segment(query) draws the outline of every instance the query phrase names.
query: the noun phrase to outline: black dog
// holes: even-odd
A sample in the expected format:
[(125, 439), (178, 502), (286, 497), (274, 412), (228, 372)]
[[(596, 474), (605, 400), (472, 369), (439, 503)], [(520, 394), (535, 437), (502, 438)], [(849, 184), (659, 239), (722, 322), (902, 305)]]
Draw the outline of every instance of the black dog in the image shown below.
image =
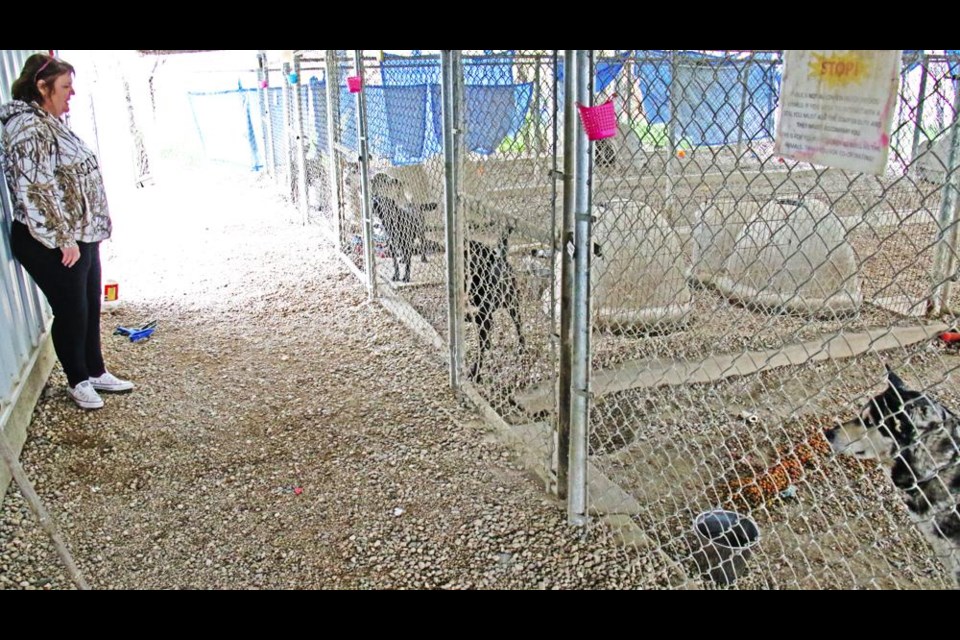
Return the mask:
[(480, 382), (484, 354), (491, 348), (490, 334), (493, 324), (493, 314), (500, 308), (506, 309), (510, 315), (516, 328), (520, 349), (524, 348), (525, 344), (521, 329), (516, 278), (507, 258), (507, 248), (508, 236), (512, 229), (508, 227), (496, 248), (475, 240), (470, 240), (465, 252), (466, 280), (468, 300), (473, 308), (472, 319), (478, 329), (479, 348), (476, 360), (471, 369), (470, 378)]
[(888, 466), (892, 481), (901, 491), (912, 516), (938, 553), (949, 559), (955, 578), (960, 586), (960, 418), (927, 394), (908, 389), (900, 378), (887, 366), (888, 387), (885, 391), (868, 402), (858, 418), (825, 431), (827, 438), (835, 452), (867, 459), (879, 459)]
[[(437, 208), (437, 203), (432, 203), (416, 206), (401, 204), (402, 193), (401, 184), (398, 180), (384, 173), (378, 173), (371, 180), (371, 199), (373, 214), (380, 220), (387, 237), (387, 247), (393, 260), (394, 268), (393, 281), (409, 282), (413, 254), (420, 253), (422, 263), (427, 261), (426, 225), (423, 213)], [(404, 275), (401, 280), (399, 269), (399, 261), (403, 261), (405, 265)]]

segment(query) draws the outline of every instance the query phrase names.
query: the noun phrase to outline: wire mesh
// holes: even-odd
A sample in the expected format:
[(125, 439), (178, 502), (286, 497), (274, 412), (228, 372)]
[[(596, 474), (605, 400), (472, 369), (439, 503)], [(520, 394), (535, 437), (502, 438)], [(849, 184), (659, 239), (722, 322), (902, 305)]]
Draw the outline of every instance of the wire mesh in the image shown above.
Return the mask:
[[(887, 167), (881, 175), (861, 174), (774, 156), (774, 142), (783, 76), (783, 52), (632, 51), (598, 55), (592, 72), (596, 104), (612, 98), (618, 112), (617, 135), (592, 144), (593, 253), (591, 270), (590, 409), (586, 468), (591, 513), (617, 520), (625, 540), (671, 561), (675, 574), (669, 585), (754, 588), (943, 587), (953, 585), (960, 523), (955, 497), (959, 444), (955, 418), (935, 407), (959, 408), (960, 399), (949, 383), (959, 363), (955, 343), (938, 338), (955, 325), (951, 287), (956, 276), (957, 128), (957, 57), (905, 52)], [(563, 66), (555, 51), (464, 52), (454, 212), (464, 229), (465, 355), (463, 376), (550, 473), (561, 461), (553, 459), (560, 308), (560, 228)], [(446, 273), (445, 185), (455, 183), (444, 164), (440, 55), (427, 51), (365, 58), (363, 78), (374, 267), (380, 300), (440, 348), (446, 346), (452, 278)], [(307, 195), (311, 218), (340, 230), (340, 247), (361, 271), (365, 268), (356, 96), (345, 87), (354, 59), (341, 51), (333, 61), (306, 53), (302, 76)], [(846, 455), (878, 436), (857, 437), (860, 411), (891, 386), (885, 364), (905, 381), (893, 400), (915, 400), (914, 389), (936, 400), (914, 416), (937, 438)], [(291, 186), (288, 97), (271, 87), (276, 175)], [(905, 462), (908, 458), (941, 464), (922, 473)], [(948, 456), (920, 455), (935, 449)]]
[(333, 230), (336, 220), (336, 207), (331, 176), (331, 158), (332, 148), (329, 142), (328, 119), (328, 93), (324, 52), (311, 52), (303, 53), (300, 63), (301, 108), (302, 112), (305, 155), (307, 210), (308, 221), (317, 224), (323, 224), (329, 229)]
[[(947, 229), (941, 225), (942, 197), (957, 168), (933, 158), (955, 119), (955, 84), (945, 80), (946, 62), (904, 63), (889, 166), (877, 177), (773, 157), (772, 144), (782, 70), (780, 53), (642, 52), (625, 60), (626, 72), (608, 89), (628, 98), (620, 103), (620, 135), (596, 147), (594, 183), (595, 237), (598, 247), (591, 274), (593, 292), (592, 385), (589, 443), (593, 511), (631, 514), (637, 533), (674, 561), (689, 584), (751, 588), (943, 587), (953, 585), (958, 540), (951, 545), (929, 533), (936, 518), (959, 524), (955, 494), (926, 509), (910, 508), (909, 492), (924, 492), (930, 477), (895, 484), (894, 454), (915, 445), (889, 441), (879, 456), (835, 456), (826, 437), (849, 433), (868, 400), (888, 387), (884, 365), (889, 364), (915, 389), (929, 391), (946, 406), (960, 407), (948, 381), (959, 363), (954, 350), (936, 337), (956, 320), (952, 314), (933, 319), (926, 313), (934, 286), (954, 274), (934, 274), (934, 255)], [(759, 530), (749, 539), (728, 522), (711, 531), (703, 522), (729, 510)], [(925, 425), (937, 432), (936, 445), (957, 450), (957, 427), (952, 417)], [(937, 481), (944, 488), (956, 477), (956, 455)], [(918, 111), (920, 75), (926, 73), (926, 102)], [(749, 559), (733, 567), (729, 560), (748, 548)]]
[(562, 151), (558, 128), (560, 72), (555, 52), (512, 52), (512, 56), (466, 52), (463, 58), (465, 154), (459, 187), (465, 233), (465, 263), (467, 322), (465, 326), (465, 372), (483, 396), (533, 452), (552, 470), (554, 412), (526, 411), (516, 402), (516, 394), (532, 384), (545, 383), (552, 389), (557, 369), (557, 308), (553, 301), (556, 275), (553, 267), (559, 239)]

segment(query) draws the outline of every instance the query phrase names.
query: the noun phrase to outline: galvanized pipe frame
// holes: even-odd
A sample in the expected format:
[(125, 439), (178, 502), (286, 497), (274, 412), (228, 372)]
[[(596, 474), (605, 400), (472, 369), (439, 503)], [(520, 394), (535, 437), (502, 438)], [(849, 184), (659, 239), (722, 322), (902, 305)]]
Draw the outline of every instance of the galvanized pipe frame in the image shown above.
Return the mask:
[[(556, 437), (561, 444), (557, 449), (557, 491), (562, 495), (571, 495), (570, 522), (580, 524), (586, 523), (586, 427), (589, 408), (584, 402), (588, 389), (589, 366), (574, 366), (577, 358), (582, 362), (589, 347), (589, 251), (590, 190), (588, 174), (592, 165), (591, 147), (581, 127), (577, 128), (575, 103), (577, 99), (592, 105), (591, 53), (565, 51), (565, 60), (571, 72), (565, 76), (565, 83), (563, 185), (563, 247), (555, 247), (564, 257), (559, 346), (561, 357), (560, 411), (563, 416), (558, 423)], [(444, 51), (441, 56), (445, 168), (444, 191), (448, 276), (447, 281), (450, 378), (452, 388), (459, 388), (465, 368), (464, 322), (465, 298), (464, 256), (465, 232), (463, 215), (462, 171), (467, 155), (464, 132), (463, 62), (459, 51)], [(376, 280), (373, 264), (372, 220), (370, 215), (366, 138), (367, 116), (362, 91), (358, 95), (358, 132), (361, 149), (361, 185), (364, 207), (363, 240), (368, 292), (376, 298)], [(554, 155), (559, 147), (561, 136), (554, 126)], [(329, 67), (339, 67), (334, 55), (326, 57), (329, 78)], [(554, 82), (554, 114), (558, 114), (557, 87)], [(569, 431), (573, 432), (573, 443), (568, 452)], [(538, 55), (530, 58), (539, 63), (547, 57)], [(339, 82), (327, 82), (328, 92)], [(363, 65), (355, 51), (354, 64)], [(583, 140), (574, 144), (576, 131)], [(328, 118), (328, 126), (334, 130), (333, 118)], [(574, 297), (574, 282), (580, 290)], [(331, 95), (327, 107), (335, 104)], [(569, 480), (566, 471), (572, 468)]]
[(938, 222), (940, 231), (938, 245), (931, 276), (933, 288), (928, 314), (936, 318), (944, 313), (952, 313), (951, 300), (956, 273), (958, 242), (958, 206), (960, 206), (960, 91), (955, 88), (954, 111), (954, 119), (951, 125), (950, 144)]
[[(278, 187), (283, 184), (283, 176), (284, 168), (281, 162), (282, 147), (286, 146), (281, 142), (287, 135), (287, 123), (284, 108), (283, 63), (272, 66), (268, 64), (264, 67), (264, 82), (268, 85), (265, 92), (267, 124), (264, 130), (269, 142), (265, 143), (268, 149), (269, 169), (269, 174)], [(276, 87), (280, 92), (280, 106), (275, 106), (270, 96), (270, 91), (274, 75), (281, 78), (281, 84)], [(276, 113), (279, 108), (280, 113)]]
[(294, 97), (295, 110), (294, 115), (294, 152), (296, 157), (297, 173), (297, 198), (302, 224), (307, 224), (309, 220), (309, 209), (307, 199), (306, 142), (304, 132), (304, 116), (303, 111), (301, 65), (299, 54), (295, 54), (293, 62), (293, 72), (295, 79), (292, 92)]
[(464, 263), (465, 229), (462, 214), (462, 200), (460, 196), (460, 184), (465, 156), (465, 146), (463, 132), (463, 67), (460, 53), (455, 50), (445, 50), (442, 55), (442, 82), (443, 118), (445, 231), (446, 245), (449, 368), (449, 378), (452, 389), (460, 389), (465, 362), (464, 318), (465, 314), (465, 267)]
[[(367, 280), (366, 284), (369, 300), (377, 298), (377, 283), (371, 203), (369, 188), (369, 162), (367, 128), (367, 116), (365, 92), (361, 90), (356, 92), (358, 141), (360, 172), (362, 229), (366, 276)], [(364, 70), (362, 54), (360, 50), (354, 50), (355, 73), (362, 79), (364, 75)]]
[[(574, 215), (576, 203), (575, 198), (574, 178), (576, 169), (575, 156), (577, 127), (575, 109), (576, 92), (575, 87), (576, 73), (564, 73), (564, 149), (562, 183), (563, 202), (562, 207), (562, 228), (560, 246), (553, 248), (561, 255), (560, 324), (558, 339), (559, 357), (556, 440), (557, 458), (557, 490), (559, 498), (565, 498), (569, 495), (570, 471), (570, 444), (572, 417), (571, 393), (572, 389), (573, 351), (572, 331), (573, 323), (574, 256), (576, 245), (574, 239), (576, 225)], [(564, 50), (564, 65), (567, 70), (575, 70), (575, 50)], [(551, 287), (551, 299), (555, 288)]]
[(264, 161), (268, 175), (275, 178), (275, 164), (276, 160), (273, 137), (273, 125), (270, 111), (269, 88), (269, 67), (267, 63), (267, 55), (265, 50), (260, 50), (257, 56), (258, 61), (257, 74), (258, 83), (257, 90), (260, 109), (261, 125), (264, 135), (265, 157)]
[(918, 61), (921, 67), (921, 76), (918, 91), (918, 101), (916, 109), (915, 123), (913, 139), (911, 147), (911, 161), (916, 159), (921, 141), (921, 135), (923, 131), (923, 115), (926, 98), (926, 88), (929, 74), (928, 69), (930, 58), (925, 52)]
[[(571, 412), (569, 467), (567, 506), (568, 522), (581, 526), (588, 522), (587, 468), (588, 452), (587, 443), (591, 393), (590, 389), (591, 361), (590, 352), (591, 322), (590, 275), (592, 255), (592, 190), (593, 146), (588, 140), (583, 126), (577, 128), (576, 141), (575, 147), (574, 180), (574, 256), (573, 313), (571, 321), (572, 345), (571, 382)], [(576, 99), (581, 105), (593, 106), (593, 51), (577, 50), (576, 55)], [(568, 105), (568, 110), (572, 112), (572, 105)]]
[(350, 244), (346, 235), (344, 220), (344, 198), (341, 165), (337, 157), (337, 144), (339, 127), (339, 68), (336, 50), (328, 50), (325, 55), (326, 101), (328, 151), (327, 155), (330, 189), (328, 205), (333, 213), (333, 234), (336, 239), (338, 248), (342, 252), (350, 250)]
[(292, 197), (291, 188), (294, 179), (291, 154), (292, 148), (291, 142), (293, 137), (292, 128), (292, 102), (289, 78), (291, 71), (291, 63), (285, 62), (281, 65), (282, 81), (282, 96), (284, 131), (284, 150), (282, 162), (283, 185), (282, 186), (285, 197)]

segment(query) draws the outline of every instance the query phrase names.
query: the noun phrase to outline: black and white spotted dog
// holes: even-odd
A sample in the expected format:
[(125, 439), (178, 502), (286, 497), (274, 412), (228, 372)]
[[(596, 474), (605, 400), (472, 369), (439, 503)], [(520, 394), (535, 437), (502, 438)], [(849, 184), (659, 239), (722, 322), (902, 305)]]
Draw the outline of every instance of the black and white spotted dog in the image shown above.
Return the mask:
[(887, 366), (888, 388), (869, 401), (858, 418), (827, 430), (826, 436), (835, 452), (865, 459), (878, 459), (888, 466), (892, 480), (900, 490), (912, 516), (937, 552), (948, 559), (955, 578), (960, 587), (960, 418), (926, 393), (908, 389), (902, 380)]

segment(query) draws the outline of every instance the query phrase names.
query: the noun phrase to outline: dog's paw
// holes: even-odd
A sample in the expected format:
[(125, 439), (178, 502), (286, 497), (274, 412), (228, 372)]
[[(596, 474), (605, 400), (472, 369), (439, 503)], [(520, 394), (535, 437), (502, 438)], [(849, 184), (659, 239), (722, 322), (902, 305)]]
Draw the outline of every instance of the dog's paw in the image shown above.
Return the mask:
[(471, 368), (468, 374), (468, 379), (474, 382), (478, 383), (482, 382), (482, 378), (479, 365), (475, 363)]

